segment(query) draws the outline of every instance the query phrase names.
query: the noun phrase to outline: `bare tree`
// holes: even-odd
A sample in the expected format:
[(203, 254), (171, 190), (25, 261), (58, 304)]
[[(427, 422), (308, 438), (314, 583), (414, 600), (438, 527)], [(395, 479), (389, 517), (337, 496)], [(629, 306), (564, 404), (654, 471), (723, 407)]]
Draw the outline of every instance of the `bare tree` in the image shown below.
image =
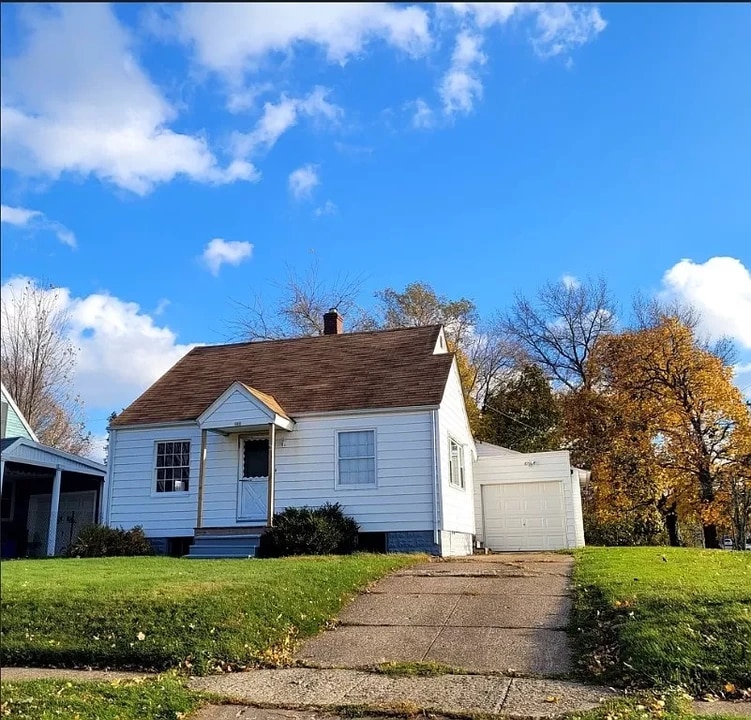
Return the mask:
[(509, 337), (516, 342), (532, 362), (540, 366), (555, 386), (574, 390), (582, 387), (589, 388), (591, 381), (587, 366), (587, 361), (598, 338), (613, 331), (615, 327), (615, 304), (604, 280), (588, 280), (583, 283), (563, 281), (545, 284), (538, 292), (534, 301), (517, 294), (512, 307), (501, 322)]
[(256, 293), (249, 303), (234, 301), (239, 311), (238, 317), (229, 323), (232, 337), (253, 341), (279, 339), (289, 337), (314, 336), (323, 334), (323, 315), (333, 307), (346, 319), (348, 331), (373, 328), (375, 323), (357, 303), (363, 281), (361, 277), (340, 276), (328, 283), (320, 278), (318, 261), (314, 261), (303, 274), (288, 268), (287, 279), (274, 285), (280, 292), (280, 299), (274, 308), (265, 304), (260, 295)]
[(701, 313), (691, 304), (677, 300), (666, 301), (653, 297), (645, 298), (642, 294), (638, 293), (634, 296), (632, 309), (633, 315), (632, 325), (634, 330), (642, 330), (659, 327), (665, 320), (675, 319), (691, 330), (696, 339), (697, 347), (707, 351), (718, 357), (727, 365), (731, 365), (737, 358), (737, 349), (732, 339), (728, 336), (712, 337), (701, 332)]
[(69, 314), (60, 305), (54, 288), (40, 286), (30, 281), (21, 290), (11, 287), (3, 293), (0, 314), (1, 323), (0, 342), (0, 373), (13, 398), (42, 443), (74, 453), (85, 453), (90, 447), (91, 439), (85, 428), (82, 402), (74, 392), (72, 377), (76, 362), (76, 350), (69, 338)]

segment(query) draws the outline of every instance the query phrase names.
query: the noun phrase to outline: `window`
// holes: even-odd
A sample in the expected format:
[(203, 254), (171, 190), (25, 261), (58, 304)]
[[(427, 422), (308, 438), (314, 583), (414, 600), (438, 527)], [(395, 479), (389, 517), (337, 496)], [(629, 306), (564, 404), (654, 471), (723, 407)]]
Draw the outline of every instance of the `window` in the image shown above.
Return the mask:
[(449, 476), (449, 481), (452, 486), (463, 489), (465, 488), (464, 447), (451, 438), (449, 438), (449, 467), (450, 471)]
[(269, 471), (269, 439), (251, 439), (245, 440), (243, 448), (243, 478), (259, 478), (268, 477)]
[(376, 484), (375, 457), (375, 430), (365, 430), (361, 431), (338, 432), (338, 485), (343, 486), (367, 486)]
[(184, 441), (156, 442), (156, 493), (188, 491), (189, 487), (190, 461), (190, 441)]

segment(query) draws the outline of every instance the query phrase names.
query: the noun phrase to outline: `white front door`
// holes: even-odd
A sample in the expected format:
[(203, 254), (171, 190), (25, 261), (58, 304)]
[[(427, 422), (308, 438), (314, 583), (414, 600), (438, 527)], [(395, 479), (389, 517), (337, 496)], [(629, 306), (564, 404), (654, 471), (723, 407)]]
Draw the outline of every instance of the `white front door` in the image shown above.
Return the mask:
[(268, 472), (269, 443), (267, 438), (241, 438), (240, 442), (239, 465), (239, 480), (237, 508), (237, 521), (267, 523), (269, 482)]
[[(58, 511), (55, 555), (63, 554), (69, 545), (76, 539), (83, 528), (95, 522), (96, 491), (61, 492)], [(29, 553), (36, 556), (46, 556), (51, 502), (51, 494), (30, 495), (27, 528), (28, 528)]]
[(509, 551), (532, 550), (553, 550), (566, 548), (566, 522), (562, 486), (561, 482), (532, 482), (528, 483), (482, 484), (481, 491), (485, 545), (492, 550)]

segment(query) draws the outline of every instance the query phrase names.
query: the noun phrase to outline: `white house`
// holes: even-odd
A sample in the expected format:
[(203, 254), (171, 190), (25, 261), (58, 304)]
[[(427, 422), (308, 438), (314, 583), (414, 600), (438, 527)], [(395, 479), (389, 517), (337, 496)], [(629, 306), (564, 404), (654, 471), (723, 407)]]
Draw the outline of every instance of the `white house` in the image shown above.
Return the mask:
[[(201, 557), (252, 556), (259, 538), (276, 513), (290, 506), (316, 506), (335, 501), (360, 524), (360, 547), (380, 551), (425, 551), (441, 555), (466, 555), (473, 551), (478, 526), (492, 528), (492, 518), (476, 523), (475, 469), (481, 464), (469, 427), (456, 361), (448, 351), (442, 326), (344, 334), (338, 312), (325, 314), (325, 334), (319, 337), (199, 347), (191, 351), (111, 423), (108, 476), (105, 485), (103, 516), (110, 526), (142, 525), (149, 539), (163, 552)], [(578, 540), (573, 533), (548, 534), (547, 545), (573, 546)], [(547, 513), (566, 512), (550, 501), (542, 510)], [(487, 545), (492, 547), (495, 535), (488, 533)]]

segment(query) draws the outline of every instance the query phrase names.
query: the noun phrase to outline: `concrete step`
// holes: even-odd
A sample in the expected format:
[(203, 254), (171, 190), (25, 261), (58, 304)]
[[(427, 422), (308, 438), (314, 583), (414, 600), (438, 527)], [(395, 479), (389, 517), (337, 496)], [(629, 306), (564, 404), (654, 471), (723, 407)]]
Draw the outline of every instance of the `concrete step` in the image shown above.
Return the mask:
[(255, 557), (257, 548), (260, 542), (260, 534), (231, 534), (227, 535), (201, 535), (196, 537), (186, 557), (193, 559), (249, 558)]

